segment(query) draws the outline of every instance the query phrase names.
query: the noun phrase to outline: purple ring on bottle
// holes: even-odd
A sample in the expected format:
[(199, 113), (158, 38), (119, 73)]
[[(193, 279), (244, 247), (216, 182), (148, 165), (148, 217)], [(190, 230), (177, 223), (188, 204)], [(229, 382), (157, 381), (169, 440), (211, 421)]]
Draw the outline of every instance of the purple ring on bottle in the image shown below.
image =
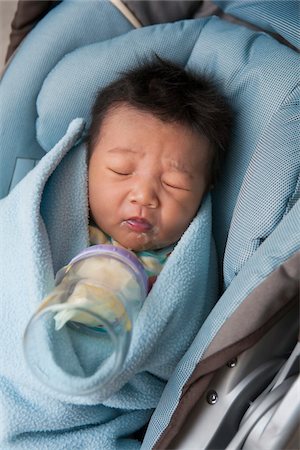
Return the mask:
[(118, 247), (108, 244), (97, 244), (89, 247), (85, 249), (72, 259), (68, 265), (68, 267), (79, 261), (89, 256), (95, 256), (102, 255), (109, 256), (113, 258), (122, 262), (126, 262), (131, 269), (134, 273), (140, 283), (144, 288), (146, 297), (148, 290), (148, 277), (146, 271), (144, 267), (137, 257), (130, 251), (126, 249)]

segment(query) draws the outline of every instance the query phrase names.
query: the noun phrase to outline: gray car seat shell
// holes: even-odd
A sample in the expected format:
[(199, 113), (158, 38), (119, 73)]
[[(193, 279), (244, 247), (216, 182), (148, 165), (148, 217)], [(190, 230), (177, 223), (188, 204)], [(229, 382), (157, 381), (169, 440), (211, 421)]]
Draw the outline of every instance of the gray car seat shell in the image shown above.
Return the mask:
[[(298, 308), (297, 302), (293, 307), (280, 318), (250, 349), (245, 351), (238, 356), (228, 361), (226, 365), (215, 374), (205, 393), (190, 412), (182, 428), (172, 443), (172, 448), (181, 449), (195, 448), (195, 443), (201, 448), (224, 448), (229, 445), (233, 448), (242, 448), (251, 430), (259, 421), (261, 416), (265, 415), (263, 410), (261, 414), (257, 413), (258, 405), (263, 402), (274, 387), (271, 383), (277, 374), (287, 365), (286, 361), (287, 355), (291, 354), (297, 340), (299, 324), (295, 318)], [(296, 398), (290, 404), (289, 409), (285, 413), (286, 426), (280, 429), (274, 440), (279, 448), (284, 448), (286, 441), (295, 431), (295, 422), (293, 416), (300, 406)], [(269, 437), (269, 441), (263, 448), (274, 448)], [(258, 448), (258, 442), (254, 443), (252, 438), (252, 448)], [(298, 368), (293, 367), (293, 379)], [(286, 339), (277, 339), (284, 335)], [(279, 344), (274, 346), (274, 341)]]

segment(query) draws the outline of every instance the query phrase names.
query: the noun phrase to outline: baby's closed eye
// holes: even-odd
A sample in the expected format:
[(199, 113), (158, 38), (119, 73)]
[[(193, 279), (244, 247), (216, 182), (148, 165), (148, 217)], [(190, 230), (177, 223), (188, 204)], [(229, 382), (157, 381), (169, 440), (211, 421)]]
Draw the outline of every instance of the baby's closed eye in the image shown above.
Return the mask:
[(171, 175), (163, 177), (162, 182), (167, 188), (182, 190), (190, 191), (191, 189), (191, 184), (189, 180), (187, 180), (184, 176), (180, 176), (176, 175)]
[(132, 172), (128, 170), (122, 169), (118, 169), (108, 168), (109, 171), (117, 175), (124, 176), (130, 175)]
[(120, 176), (126, 176), (131, 175), (134, 171), (134, 166), (128, 161), (112, 161), (107, 164), (107, 170), (113, 174)]

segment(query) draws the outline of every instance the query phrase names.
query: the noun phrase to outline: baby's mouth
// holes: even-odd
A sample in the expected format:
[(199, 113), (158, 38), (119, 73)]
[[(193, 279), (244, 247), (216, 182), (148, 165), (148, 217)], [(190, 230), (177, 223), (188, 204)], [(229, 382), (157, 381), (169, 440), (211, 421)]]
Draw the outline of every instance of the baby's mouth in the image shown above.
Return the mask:
[(140, 233), (146, 233), (152, 230), (153, 226), (146, 219), (138, 217), (133, 217), (128, 219), (123, 222), (130, 230)]

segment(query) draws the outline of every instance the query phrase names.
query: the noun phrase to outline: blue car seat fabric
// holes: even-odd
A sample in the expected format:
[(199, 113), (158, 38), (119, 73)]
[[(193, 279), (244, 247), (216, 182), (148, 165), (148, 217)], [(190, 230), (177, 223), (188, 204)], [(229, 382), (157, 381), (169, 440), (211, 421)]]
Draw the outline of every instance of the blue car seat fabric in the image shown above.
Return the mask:
[[(144, 443), (144, 448), (151, 448), (169, 422), (178, 402), (184, 385), (216, 334), (252, 290), (282, 262), (299, 250), (299, 202), (297, 198), (299, 187), (299, 155), (296, 144), (298, 95), (297, 80), (298, 55), (263, 33), (259, 33), (212, 18), (156, 26), (128, 32), (133, 27), (109, 4), (101, 2), (102, 13), (96, 14), (92, 8), (89, 14), (95, 16), (94, 32), (90, 35), (85, 21), (85, 30), (89, 37), (81, 43), (83, 29), (77, 35), (77, 21), (81, 21), (81, 14), (74, 16), (74, 42), (68, 34), (64, 38), (69, 44), (56, 52), (53, 41), (63, 26), (65, 20), (68, 25), (73, 2), (62, 2), (39, 24), (42, 34), (30, 34), (6, 73), (1, 85), (1, 95), (11, 104), (1, 117), (3, 151), (6, 159), (16, 151), (19, 158), (38, 159), (62, 137), (70, 121), (79, 115), (89, 122), (89, 110), (94, 93), (119, 75), (120, 71), (138, 64), (155, 53), (194, 70), (208, 73), (216, 79), (235, 112), (235, 124), (228, 156), (213, 198), (214, 231), (220, 262), (225, 251), (225, 284), (230, 285), (204, 324), (192, 345), (172, 375), (151, 422)], [(7, 443), (14, 439), (15, 449), (33, 446), (55, 448), (66, 446), (71, 437), (74, 448), (95, 448), (95, 443), (103, 448), (140, 448), (136, 440), (124, 438), (149, 420), (151, 411), (122, 411), (114, 409), (113, 398), (110, 404), (110, 422), (117, 433), (103, 434), (105, 441), (99, 441), (99, 416), (104, 417), (103, 405), (80, 405), (71, 400), (57, 404), (51, 395), (43, 396), (39, 390), (32, 408), (44, 417), (43, 428), (49, 432), (40, 434), (40, 425), (17, 424), (9, 430), (13, 421), (11, 408), (7, 407)], [(20, 415), (29, 416), (26, 401), (16, 391), (18, 383), (7, 375), (4, 395), (8, 398), (6, 405), (21, 403)], [(26, 70), (23, 78), (21, 69), (32, 51), (39, 58), (42, 51), (44, 61), (34, 70)], [(44, 413), (48, 402), (55, 408), (56, 425), (51, 425)], [(4, 180), (3, 196), (7, 194), (9, 175)], [(256, 197), (258, 197), (259, 213), (254, 215)], [(4, 93), (12, 91), (12, 85), (15, 90), (14, 99)], [(4, 169), (11, 173), (14, 162)], [(46, 201), (42, 206), (46, 214), (47, 206)], [(137, 391), (133, 386), (131, 397)], [(15, 437), (22, 434), (18, 442)]]
[(300, 17), (299, 2), (296, 0), (274, 0), (270, 1), (266, 0), (260, 1), (262, 0), (214, 0), (215, 5), (216, 4), (227, 13), (235, 17), (246, 21), (268, 32), (277, 33), (298, 49), (300, 46), (300, 42), (299, 23)]
[(221, 175), (220, 180), (214, 192), (214, 233), (219, 255), (223, 255), (226, 249), (224, 264), (224, 279), (226, 288), (244, 263), (249, 258), (280, 221), (292, 199), (297, 197), (297, 181), (300, 169), (299, 144), (298, 140), (299, 130), (299, 97), (298, 74), (299, 56), (292, 50), (283, 46), (263, 33), (259, 33), (213, 18), (202, 31), (201, 37), (195, 45), (187, 66), (195, 70), (203, 70), (219, 81), (236, 114), (231, 144)]
[[(227, 240), (227, 246), (224, 257), (224, 276), (225, 288), (229, 285), (242, 266), (261, 244), (272, 232), (295, 203), (299, 197), (300, 151), (299, 145), (300, 125), (298, 116), (299, 112), (300, 84), (292, 92), (288, 94), (264, 131), (257, 145), (246, 172), (237, 200)], [(248, 220), (252, 216), (255, 220)]]
[[(180, 65), (185, 65), (207, 19), (196, 23), (190, 22), (180, 22), (175, 25), (169, 24), (135, 30), (120, 37), (80, 48), (62, 58), (60, 62), (56, 65), (46, 78), (37, 98), (37, 109), (38, 115), (36, 127), (37, 138), (45, 151), (51, 149), (63, 134), (71, 120), (75, 117), (85, 117), (89, 122), (90, 109), (97, 92), (122, 74), (128, 68), (137, 66), (148, 60), (154, 59), (156, 54), (163, 58), (167, 58)], [(164, 39), (160, 38), (163, 33)]]

